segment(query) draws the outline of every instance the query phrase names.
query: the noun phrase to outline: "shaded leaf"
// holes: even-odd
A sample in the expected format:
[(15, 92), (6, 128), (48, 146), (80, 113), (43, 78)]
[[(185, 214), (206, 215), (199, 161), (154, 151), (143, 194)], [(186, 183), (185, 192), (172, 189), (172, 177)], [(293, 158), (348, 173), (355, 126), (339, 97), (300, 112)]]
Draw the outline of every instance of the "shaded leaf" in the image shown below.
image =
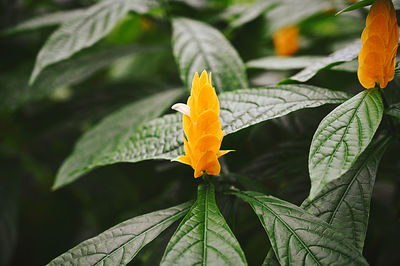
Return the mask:
[(220, 32), (207, 24), (197, 21), (185, 18), (175, 18), (173, 21), (173, 48), (175, 59), (179, 67), (181, 79), (189, 90), (195, 72), (200, 72), (204, 70), (212, 72), (212, 77), (217, 91), (221, 92), (248, 87), (248, 83), (244, 65), (237, 52)]
[(273, 249), (281, 265), (368, 265), (362, 254), (347, 241), (339, 231), (319, 218), (309, 214), (304, 210), (290, 203), (271, 196), (267, 196), (256, 192), (237, 192), (231, 192), (250, 204), (259, 218), (268, 235)]
[(361, 92), (336, 108), (322, 120), (313, 138), (310, 149), (309, 160), (309, 168), (311, 183), (311, 189), (309, 199), (311, 200), (330, 182), (338, 178), (349, 170), (363, 151), (368, 146), (378, 127), (382, 118), (383, 112), (383, 106), (382, 99), (377, 89), (369, 89)]
[(357, 57), (361, 47), (361, 40), (357, 39), (358, 40), (354, 41), (347, 46), (331, 54), (325, 58), (320, 61), (313, 64), (307, 67), (293, 76), (281, 82), (282, 83), (290, 82), (291, 81), (295, 81), (304, 82), (309, 80), (321, 70), (332, 67), (336, 65), (341, 63), (350, 61)]
[(268, 1), (260, 0), (255, 3), (250, 5), (243, 10), (231, 23), (230, 21), (230, 27), (233, 28), (239, 27), (253, 20), (258, 17), (265, 12), (265, 11), (273, 6), (279, 2), (276, 0), (270, 0)]
[[(150, 159), (174, 159), (179, 155), (183, 154), (183, 135), (181, 114), (166, 115), (141, 125), (145, 120), (140, 119), (136, 126), (131, 120), (136, 108), (134, 103), (132, 106), (109, 116), (93, 129), (85, 134), (77, 143), (74, 151), (64, 163), (58, 173), (54, 187), (57, 188), (71, 182), (92, 169), (98, 166), (111, 164), (119, 162), (135, 162)], [(300, 109), (315, 107), (330, 103), (341, 103), (348, 98), (347, 94), (311, 86), (303, 85), (284, 85), (254, 89), (246, 89), (223, 93), (219, 96), (221, 110), (220, 115), (221, 123), (227, 135), (260, 122), (279, 117)], [(109, 142), (115, 136), (125, 136), (118, 139), (118, 143)], [(115, 127), (116, 123), (126, 126)], [(109, 143), (105, 148), (102, 143)], [(146, 106), (146, 110), (151, 107)]]
[(200, 184), (198, 188), (198, 195), (197, 200), (180, 224), (171, 239), (166, 249), (160, 265), (247, 265), (245, 256), (239, 244), (216, 205), (214, 186), (211, 184)]
[(260, 58), (251, 60), (246, 63), (247, 68), (251, 68), (271, 70), (282, 70), (301, 69), (312, 65), (320, 61), (324, 58), (320, 56), (303, 56), (287, 57), (271, 56)]
[(43, 69), (47, 66), (68, 58), (74, 54), (87, 47), (91, 46), (109, 33), (120, 20), (131, 10), (141, 13), (147, 12), (150, 8), (154, 6), (155, 2), (151, 0), (146, 1), (134, 0), (103, 0), (84, 11), (82, 16), (73, 20), (70, 20), (62, 24), (60, 28), (53, 33), (39, 52), (29, 83), (32, 84)]
[(336, 13), (336, 15), (338, 15), (342, 13), (354, 10), (370, 5), (375, 1), (373, 0), (361, 0), (354, 3), (350, 6)]
[(133, 218), (117, 225), (93, 238), (86, 240), (50, 262), (49, 265), (125, 265), (131, 261), (141, 249), (155, 238), (173, 223), (184, 215), (190, 208), (192, 204), (190, 201), (167, 209), (157, 211)]
[(395, 117), (400, 119), (400, 103), (398, 103), (396, 104), (390, 105), (387, 109), (386, 111), (385, 109), (385, 114)]

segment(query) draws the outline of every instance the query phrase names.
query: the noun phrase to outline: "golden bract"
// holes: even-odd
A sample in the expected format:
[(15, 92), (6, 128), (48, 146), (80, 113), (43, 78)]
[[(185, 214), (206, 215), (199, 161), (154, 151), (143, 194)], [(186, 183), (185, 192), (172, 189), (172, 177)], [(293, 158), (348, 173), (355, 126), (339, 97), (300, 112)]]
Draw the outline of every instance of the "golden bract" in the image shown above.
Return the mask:
[(380, 88), (385, 88), (388, 82), (392, 80), (394, 76), (395, 62), (398, 44), (399, 32), (397, 24), (396, 15), (392, 2), (389, 0), (377, 0), (372, 6), (366, 20), (366, 26), (361, 36), (362, 44), (358, 59), (359, 62), (358, 75), (359, 80), (363, 87), (367, 88), (367, 89), (375, 87), (375, 83), (379, 83)]
[(299, 28), (296, 26), (288, 26), (281, 29), (274, 33), (273, 37), (273, 41), (276, 54), (280, 56), (289, 56), (294, 54), (298, 51), (299, 47)]
[(184, 143), (185, 155), (178, 157), (177, 160), (183, 163), (191, 166), (195, 170), (194, 175), (195, 178), (202, 176), (204, 172), (210, 175), (216, 175), (220, 173), (220, 166), (218, 158), (230, 151), (224, 151), (220, 150), (221, 143), (224, 135), (224, 131), (222, 131), (219, 116), (220, 109), (218, 99), (214, 88), (212, 87), (211, 76), (207, 77), (207, 72), (203, 71), (200, 77), (195, 73), (192, 84), (191, 94), (187, 101), (187, 105), (179, 103), (172, 106), (172, 108), (183, 113)]

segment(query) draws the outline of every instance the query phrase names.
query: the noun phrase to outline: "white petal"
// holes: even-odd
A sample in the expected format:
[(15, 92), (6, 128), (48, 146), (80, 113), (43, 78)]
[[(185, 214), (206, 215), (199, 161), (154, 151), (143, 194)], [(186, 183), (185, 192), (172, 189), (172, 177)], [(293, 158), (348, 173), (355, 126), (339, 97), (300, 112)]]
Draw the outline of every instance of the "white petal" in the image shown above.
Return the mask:
[(186, 115), (190, 117), (190, 107), (188, 105), (181, 103), (177, 103), (175, 104), (170, 108), (172, 109)]

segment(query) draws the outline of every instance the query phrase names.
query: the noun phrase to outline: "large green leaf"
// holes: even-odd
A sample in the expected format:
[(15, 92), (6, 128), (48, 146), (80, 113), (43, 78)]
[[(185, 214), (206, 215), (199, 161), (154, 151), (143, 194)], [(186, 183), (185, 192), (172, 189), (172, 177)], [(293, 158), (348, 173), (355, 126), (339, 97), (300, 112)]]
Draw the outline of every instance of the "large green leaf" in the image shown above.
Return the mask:
[(339, 178), (329, 183), (315, 196), (313, 200), (305, 200), (301, 207), (310, 213), (322, 219), (336, 228), (362, 253), (368, 223), (370, 202), (375, 181), (376, 175), (380, 160), (391, 139), (385, 136), (379, 139), (368, 147), (349, 171)]
[(11, 72), (4, 75), (0, 76), (0, 83), (5, 84), (0, 93), (0, 109), (13, 110), (28, 102), (37, 100), (46, 96), (55, 89), (61, 86), (68, 86), (76, 84), (86, 79), (96, 72), (120, 58), (139, 52), (148, 52), (157, 49), (161, 47), (140, 47), (136, 45), (129, 45), (131, 46), (95, 47), (87, 49), (76, 54), (69, 59), (59, 62), (48, 67), (41, 72), (32, 87), (28, 85), (29, 73), (26, 67), (16, 72)]
[(221, 33), (213, 27), (201, 22), (185, 18), (177, 18), (173, 20), (173, 47), (174, 55), (180, 71), (181, 78), (187, 88), (189, 88), (195, 72), (200, 72), (204, 70), (211, 71), (213, 80), (215, 82), (216, 88), (219, 92), (226, 91), (248, 87), (248, 83), (244, 65), (237, 52)]
[(268, 57), (260, 58), (251, 60), (246, 63), (247, 68), (251, 68), (271, 70), (280, 70), (301, 69), (310, 66), (320, 61), (324, 58), (320, 56), (301, 56), (289, 57), (271, 56)]
[[(148, 159), (172, 159), (183, 153), (183, 136), (181, 114), (168, 115), (148, 122), (134, 128), (132, 122), (133, 108), (132, 104), (132, 114), (129, 108), (109, 116), (96, 127), (84, 135), (77, 144), (73, 153), (64, 163), (58, 173), (54, 187), (57, 188), (71, 182), (92, 169), (98, 166), (111, 164), (119, 162), (135, 162)], [(300, 109), (315, 107), (330, 103), (341, 103), (348, 98), (347, 94), (311, 86), (303, 85), (284, 85), (280, 86), (268, 87), (254, 89), (246, 89), (223, 93), (219, 96), (221, 109), (220, 116), (223, 129), (229, 134), (260, 122), (279, 117)], [(124, 138), (118, 138), (118, 146), (114, 147), (112, 136), (124, 136)], [(126, 125), (126, 127), (115, 127), (116, 123)], [(108, 143), (107, 147), (102, 143)], [(118, 114), (123, 113), (127, 115)]]
[(109, 33), (120, 20), (131, 10), (141, 13), (147, 12), (156, 3), (152, 0), (143, 1), (139, 0), (104, 0), (84, 11), (81, 16), (72, 20), (69, 20), (61, 25), (49, 38), (39, 53), (30, 80), (31, 85), (43, 69), (47, 66), (68, 58), (74, 54), (87, 47), (91, 46)]
[(82, 136), (76, 145), (73, 153), (61, 167), (58, 174), (54, 185), (54, 189), (71, 182), (84, 172), (86, 172), (100, 165), (110, 164), (123, 160), (119, 157), (124, 156), (121, 148), (133, 150), (137, 153), (148, 152), (156, 147), (147, 146), (145, 150), (137, 150), (137, 143), (131, 141), (139, 136), (145, 137), (151, 132), (141, 131), (137, 130), (141, 124), (153, 118), (157, 117), (177, 99), (182, 93), (182, 89), (176, 89), (159, 93), (133, 103), (107, 117), (92, 129)]
[(281, 265), (369, 265), (362, 255), (351, 243), (347, 241), (339, 231), (319, 218), (309, 214), (304, 210), (290, 203), (271, 196), (267, 196), (256, 192), (231, 192), (249, 203), (259, 218), (268, 235), (273, 249)]
[(312, 140), (309, 157), (309, 168), (311, 183), (311, 189), (309, 197), (311, 200), (330, 182), (338, 178), (350, 169), (360, 155), (369, 144), (379, 125), (383, 114), (383, 103), (379, 91), (375, 89), (372, 89), (361, 92), (336, 108), (322, 120)]
[(361, 47), (361, 40), (358, 39), (341, 49), (336, 51), (328, 56), (313, 64), (307, 67), (293, 76), (281, 82), (282, 83), (290, 82), (294, 81), (303, 82), (307, 81), (310, 79), (320, 71), (324, 69), (329, 68), (341, 63), (350, 61), (357, 57)]
[(180, 224), (167, 246), (161, 264), (162, 265), (247, 265), (245, 256), (239, 244), (216, 205), (214, 192), (214, 188), (212, 184), (200, 184), (198, 188), (198, 195), (197, 200)]
[(157, 211), (133, 218), (117, 225), (109, 229), (95, 237), (87, 240), (83, 242), (51, 261), (48, 265), (125, 265), (131, 261), (141, 249), (155, 238), (173, 223), (184, 215), (190, 208), (192, 204), (190, 201), (167, 209)]

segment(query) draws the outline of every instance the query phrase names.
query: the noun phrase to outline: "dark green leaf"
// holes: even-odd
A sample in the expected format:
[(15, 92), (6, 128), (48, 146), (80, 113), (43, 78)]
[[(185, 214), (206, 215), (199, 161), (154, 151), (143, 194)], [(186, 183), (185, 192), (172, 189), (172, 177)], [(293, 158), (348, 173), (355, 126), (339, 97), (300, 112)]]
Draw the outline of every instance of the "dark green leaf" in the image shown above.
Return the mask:
[(311, 183), (310, 200), (314, 199), (317, 194), (330, 182), (338, 178), (349, 170), (363, 151), (368, 146), (378, 127), (382, 118), (383, 112), (383, 106), (382, 99), (378, 90), (371, 89), (361, 92), (336, 108), (322, 120), (313, 138), (310, 149), (309, 160), (309, 168)]
[(389, 144), (390, 138), (383, 136), (371, 144), (363, 153), (349, 171), (339, 178), (329, 183), (315, 196), (313, 200), (305, 200), (301, 207), (308, 212), (320, 218), (337, 229), (362, 253), (368, 223), (370, 202), (377, 172), (380, 160)]
[(217, 30), (210, 26), (201, 22), (184, 18), (177, 18), (173, 20), (173, 48), (175, 58), (180, 70), (180, 75), (185, 87), (189, 89), (195, 72), (201, 72), (204, 70), (212, 72), (212, 77), (216, 87), (219, 92), (226, 91), (248, 87), (248, 83), (244, 65), (237, 52), (221, 33)]
[(347, 241), (339, 231), (319, 218), (309, 214), (302, 209), (290, 203), (271, 196), (267, 196), (256, 192), (231, 192), (250, 204), (259, 218), (268, 235), (273, 249), (281, 265), (368, 265), (362, 254)]
[(198, 195), (197, 200), (180, 224), (178, 228), (172, 237), (166, 249), (160, 265), (247, 265), (245, 256), (239, 244), (216, 205), (214, 188), (212, 184), (205, 185), (201, 183), (198, 188)]
[(153, 6), (155, 2), (151, 0), (146, 1), (136, 0), (104, 0), (84, 11), (82, 16), (73, 20), (69, 20), (61, 25), (49, 38), (39, 53), (29, 83), (32, 84), (43, 69), (49, 65), (53, 64), (70, 57), (74, 54), (87, 47), (91, 46), (109, 33), (120, 20), (131, 10), (141, 13), (145, 13)]
[(370, 5), (375, 1), (373, 0), (361, 0), (356, 2), (350, 6), (336, 13), (336, 15), (338, 15), (342, 13), (354, 10)]
[(318, 56), (304, 56), (288, 57), (271, 56), (267, 57), (251, 60), (246, 63), (247, 68), (251, 68), (271, 70), (281, 70), (300, 69), (311, 66), (316, 63), (321, 61), (324, 57)]
[(395, 104), (391, 105), (390, 105), (386, 111), (385, 109), (385, 114), (395, 117), (400, 119), (400, 103)]
[(133, 218), (117, 225), (109, 229), (95, 237), (85, 241), (53, 260), (47, 265), (125, 265), (131, 261), (141, 249), (155, 238), (173, 223), (184, 215), (189, 209), (192, 204), (190, 201), (164, 210), (157, 211)]
[[(91, 131), (87, 132), (77, 144), (73, 153), (63, 164), (56, 178), (55, 188), (65, 185), (98, 166), (111, 164), (119, 162), (135, 162), (148, 159), (174, 159), (179, 155), (183, 154), (182, 122), (180, 114), (168, 115), (140, 125), (144, 120), (140, 119), (135, 127), (132, 118), (136, 104), (109, 116)], [(348, 94), (306, 85), (284, 85), (255, 89), (246, 89), (223, 93), (219, 96), (221, 109), (220, 117), (223, 128), (227, 135), (260, 122), (279, 117), (300, 109), (315, 107), (330, 103), (340, 103), (348, 99)], [(125, 136), (118, 139), (117, 145), (112, 142), (113, 136)], [(141, 114), (143, 114), (151, 107), (147, 106)], [(126, 126), (115, 127), (116, 123)], [(105, 147), (103, 143), (109, 143)]]

